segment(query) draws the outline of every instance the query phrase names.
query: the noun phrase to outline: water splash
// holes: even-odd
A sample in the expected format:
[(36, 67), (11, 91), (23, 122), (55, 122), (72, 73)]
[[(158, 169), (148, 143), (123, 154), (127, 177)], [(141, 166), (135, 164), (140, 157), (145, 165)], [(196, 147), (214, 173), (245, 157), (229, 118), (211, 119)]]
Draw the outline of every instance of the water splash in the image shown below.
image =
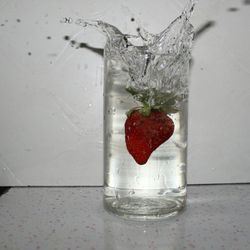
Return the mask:
[[(194, 8), (196, 0), (190, 0), (180, 16), (175, 19), (165, 30), (158, 34), (152, 34), (142, 28), (138, 31), (138, 35), (133, 35), (123, 34), (119, 29), (114, 26), (99, 20), (93, 20), (77, 19), (74, 23), (85, 28), (95, 28), (106, 35), (107, 39), (106, 45), (104, 49), (104, 56), (119, 61), (124, 72), (128, 73), (127, 82), (127, 88), (136, 100), (146, 99), (146, 102), (153, 107), (163, 106), (166, 101), (173, 102), (172, 109), (167, 111), (174, 113), (178, 110), (182, 102), (186, 100), (188, 95), (188, 82), (189, 62), (191, 58), (191, 51), (194, 34), (194, 30), (192, 25), (189, 20)], [(168, 102), (166, 106), (170, 106)]]

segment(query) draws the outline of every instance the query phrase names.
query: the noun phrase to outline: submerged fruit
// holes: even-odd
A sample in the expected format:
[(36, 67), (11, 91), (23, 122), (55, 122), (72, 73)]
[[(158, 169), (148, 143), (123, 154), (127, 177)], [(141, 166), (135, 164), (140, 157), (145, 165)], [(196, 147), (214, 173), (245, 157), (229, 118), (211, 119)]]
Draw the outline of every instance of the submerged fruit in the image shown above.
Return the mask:
[(137, 163), (141, 165), (145, 164), (148, 160), (152, 152), (171, 137), (174, 131), (174, 123), (172, 120), (165, 112), (157, 110), (153, 110), (147, 115), (143, 114), (140, 110), (135, 110), (130, 113), (125, 123), (125, 139), (127, 148), (129, 152), (133, 157)]

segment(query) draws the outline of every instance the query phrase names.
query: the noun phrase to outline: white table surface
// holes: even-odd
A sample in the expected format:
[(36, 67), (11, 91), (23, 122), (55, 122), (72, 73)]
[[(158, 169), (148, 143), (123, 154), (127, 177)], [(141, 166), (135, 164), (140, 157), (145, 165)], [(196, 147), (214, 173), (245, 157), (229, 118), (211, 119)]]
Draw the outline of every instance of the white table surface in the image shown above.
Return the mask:
[(186, 210), (176, 217), (156, 222), (139, 222), (123, 220), (107, 213), (102, 207), (102, 187), (93, 187), (21, 188), (13, 188), (0, 197), (0, 249), (47, 249), (51, 250), (55, 249), (114, 250), (127, 250), (134, 249), (143, 250), (174, 249), (178, 250), (185, 249), (226, 249), (241, 250), (250, 249), (250, 185), (220, 185), (198, 186), (188, 186), (188, 202)]

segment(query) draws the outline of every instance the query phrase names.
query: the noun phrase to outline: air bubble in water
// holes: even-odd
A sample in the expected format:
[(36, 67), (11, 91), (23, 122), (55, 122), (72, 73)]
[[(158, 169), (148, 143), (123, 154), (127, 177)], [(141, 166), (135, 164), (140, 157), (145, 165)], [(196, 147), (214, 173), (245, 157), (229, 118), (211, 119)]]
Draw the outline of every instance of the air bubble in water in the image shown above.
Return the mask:
[(120, 199), (121, 197), (119, 191), (115, 190), (115, 193), (116, 199)]
[(183, 163), (181, 163), (177, 166), (182, 169), (186, 167), (186, 164), (182, 162)]
[(116, 108), (114, 107), (112, 107), (112, 114), (115, 114), (116, 112)]
[(186, 170), (186, 164), (185, 163), (181, 163), (178, 165), (180, 173), (184, 173)]
[(173, 142), (176, 146), (177, 147), (181, 149), (185, 149), (187, 147), (187, 143), (185, 142), (181, 142), (173, 141)]
[(129, 194), (131, 196), (135, 194), (135, 192), (136, 191), (133, 190), (129, 191), (128, 195)]
[(136, 184), (139, 184), (139, 176), (136, 176), (135, 179)]
[(164, 195), (165, 191), (166, 190), (162, 189), (158, 192), (158, 195)]

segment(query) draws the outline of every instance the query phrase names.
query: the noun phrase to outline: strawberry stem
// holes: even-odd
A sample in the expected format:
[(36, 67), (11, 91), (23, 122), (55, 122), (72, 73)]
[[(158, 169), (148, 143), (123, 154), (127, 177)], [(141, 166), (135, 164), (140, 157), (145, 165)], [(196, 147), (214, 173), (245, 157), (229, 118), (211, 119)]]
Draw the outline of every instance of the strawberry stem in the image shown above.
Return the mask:
[[(151, 112), (151, 110), (159, 110), (165, 113), (169, 114), (179, 112), (178, 107), (176, 107), (176, 103), (178, 102), (178, 98), (174, 93), (162, 92), (154, 88), (150, 89), (141, 90), (131, 86), (127, 87), (126, 86), (126, 91), (132, 95), (136, 101), (138, 101), (144, 106), (135, 108), (144, 116), (149, 116)], [(127, 116), (128, 116), (135, 110), (134, 108), (127, 112)]]
[(151, 111), (151, 106), (146, 103), (143, 103), (143, 107), (138, 111), (144, 116), (149, 116)]

